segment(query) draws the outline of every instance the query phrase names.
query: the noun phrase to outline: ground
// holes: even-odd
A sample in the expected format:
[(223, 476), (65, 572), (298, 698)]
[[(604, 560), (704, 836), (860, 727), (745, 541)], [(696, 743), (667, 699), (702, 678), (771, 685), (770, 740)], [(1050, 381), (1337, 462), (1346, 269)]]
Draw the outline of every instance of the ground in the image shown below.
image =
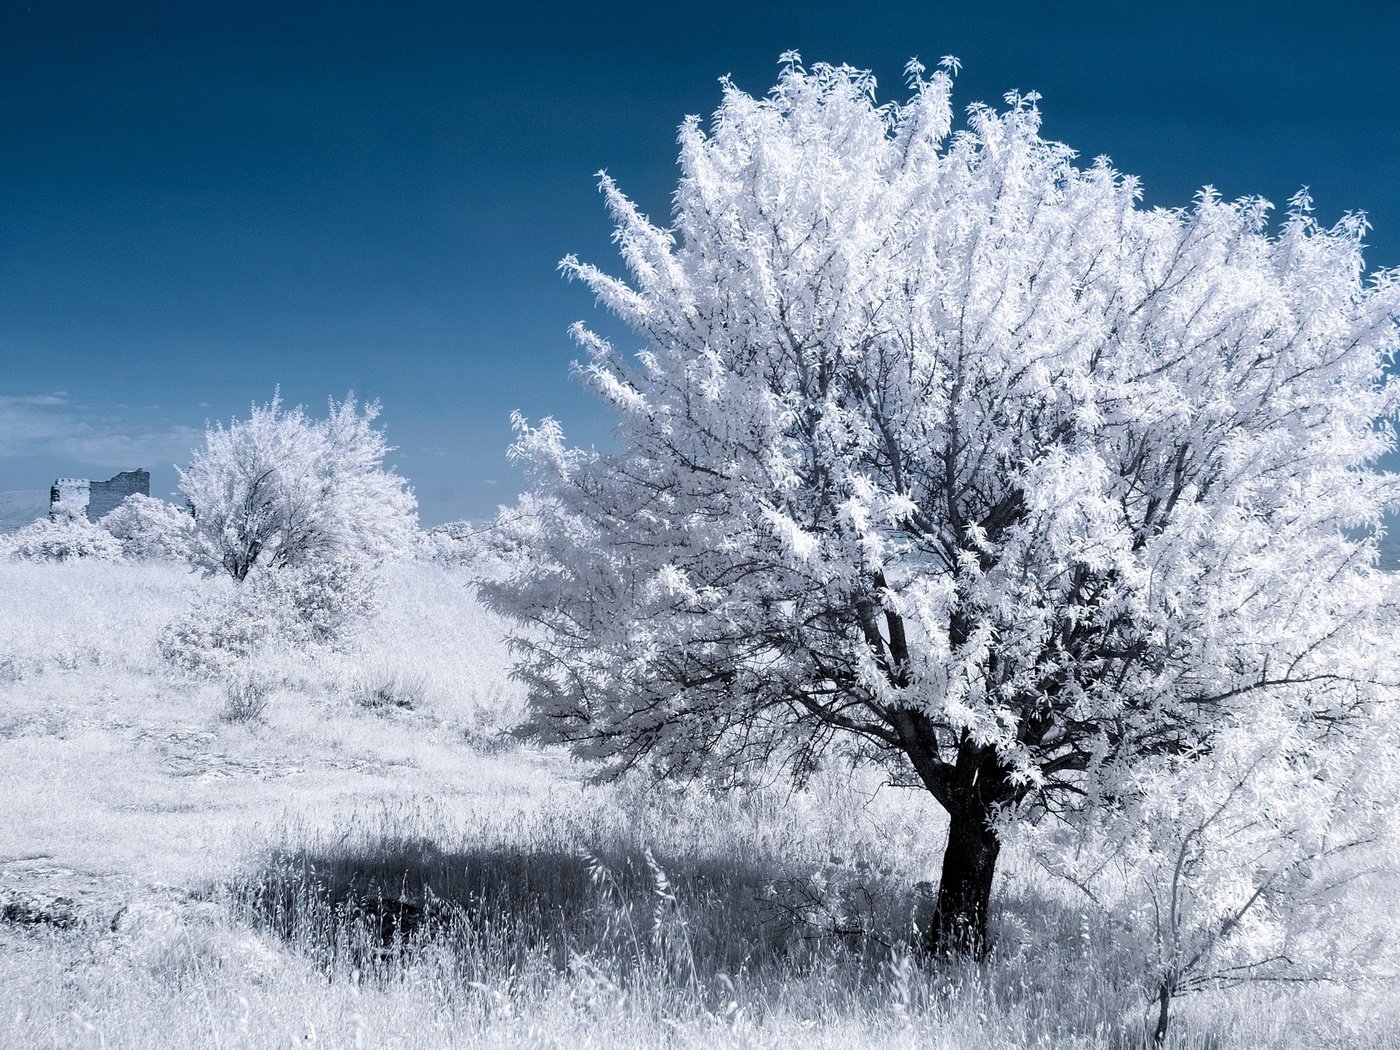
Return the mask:
[[(835, 765), (799, 791), (776, 779), (724, 796), (698, 785), (588, 784), (589, 768), (509, 736), (523, 711), (500, 624), (477, 605), (467, 570), (414, 562), (389, 567), (377, 611), (335, 647), (265, 648), (244, 658), (190, 672), (161, 653), (170, 622), (217, 606), (231, 585), (164, 564), (5, 564), (0, 576), (0, 1046), (188, 1047), (365, 1046), (1124, 1046), (1139, 1036), (1147, 1002), (1102, 928), (1026, 859), (1012, 856), (998, 888), (997, 949), (988, 965), (922, 963), (904, 950), (940, 852), (943, 819), (927, 799), (891, 790), (865, 774)], [(1189, 999), (1181, 1008), (1180, 1046), (1400, 1046), (1393, 986), (1244, 990)]]

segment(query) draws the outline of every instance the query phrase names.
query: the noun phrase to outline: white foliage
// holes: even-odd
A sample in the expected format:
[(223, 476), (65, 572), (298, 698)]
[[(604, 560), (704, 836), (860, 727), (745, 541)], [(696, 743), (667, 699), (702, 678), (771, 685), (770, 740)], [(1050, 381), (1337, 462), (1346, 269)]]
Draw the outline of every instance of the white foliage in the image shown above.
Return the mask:
[(125, 556), (135, 560), (163, 559), (181, 561), (194, 560), (194, 519), (188, 512), (168, 502), (137, 493), (127, 497), (120, 505), (100, 519), (99, 525), (117, 539)]
[(163, 657), (190, 671), (219, 671), (266, 646), (294, 647), (336, 643), (373, 612), (381, 582), (377, 571), (342, 560), (322, 558), (301, 565), (253, 569), (237, 588), (224, 593), (221, 600), (199, 604), (169, 624), (158, 641)]
[(1157, 1038), (1164, 1038), (1171, 999), (1188, 992), (1255, 981), (1350, 981), (1383, 973), (1396, 959), (1391, 915), (1372, 913), (1378, 887), (1371, 876), (1393, 877), (1399, 781), (1391, 755), (1396, 734), (1392, 711), (1380, 718), (1352, 718), (1345, 732), (1335, 732), (1335, 722), (1309, 722), (1267, 700), (1253, 705), (1246, 720), (1221, 727), (1205, 755), (1155, 757), (1140, 762), (1132, 792), (1081, 813), (1072, 834), (1062, 825), (1021, 832), (1049, 870), (1077, 886), (1121, 925), (1148, 999), (1159, 1002)]
[(254, 566), (296, 567), (322, 560), (348, 559), (371, 564), (410, 545), (416, 532), (416, 502), (404, 479), (384, 468), (383, 461), (389, 450), (382, 432), (372, 426), (380, 410), (376, 402), (361, 408), (352, 397), (340, 403), (331, 400), (326, 420), (310, 419), (301, 406), (286, 410), (277, 396), (266, 406), (253, 405), (249, 418), (208, 428), (205, 447), (196, 452), (191, 466), (180, 471), (181, 490), (196, 511), (196, 554), (206, 565), (242, 579)]
[(58, 513), (52, 518), (41, 518), (7, 537), (0, 537), (0, 552), (20, 560), (37, 561), (65, 561), (77, 559), (108, 561), (120, 559), (123, 555), (123, 545), (108, 532), (88, 520), (82, 512), (72, 513)]
[(680, 129), (680, 178), (670, 227), (652, 224), (605, 175), (602, 184), (629, 282), (570, 257), (562, 264), (643, 342), (635, 359), (580, 327), (581, 379), (617, 412), (620, 455), (568, 447), (558, 423), (518, 424), (514, 453), (533, 470), (535, 493), (500, 522), (504, 546), (528, 551), (509, 578), (485, 589), (491, 603), (533, 628), (517, 641), (540, 735), (623, 767), (648, 760), (664, 771), (725, 770), (759, 755), (807, 757), (841, 737), (932, 792), (954, 815), (1064, 811), (1068, 799), (1122, 797), (1146, 757), (1189, 754), (1266, 698), (1289, 720), (1363, 720), (1393, 682), (1390, 583), (1375, 567), (1377, 529), (1396, 485), (1373, 465), (1391, 445), (1397, 390), (1383, 370), (1397, 346), (1400, 281), (1392, 271), (1364, 277), (1359, 217), (1324, 228), (1299, 198), (1273, 228), (1267, 201), (1201, 192), (1189, 209), (1142, 209), (1136, 180), (1040, 137), (1036, 96), (1008, 95), (1005, 110), (977, 105), (954, 131), (949, 70), (911, 67), (909, 100), (879, 106), (868, 73), (789, 60), (770, 95), (755, 99), (730, 84), (708, 129), (693, 118)]

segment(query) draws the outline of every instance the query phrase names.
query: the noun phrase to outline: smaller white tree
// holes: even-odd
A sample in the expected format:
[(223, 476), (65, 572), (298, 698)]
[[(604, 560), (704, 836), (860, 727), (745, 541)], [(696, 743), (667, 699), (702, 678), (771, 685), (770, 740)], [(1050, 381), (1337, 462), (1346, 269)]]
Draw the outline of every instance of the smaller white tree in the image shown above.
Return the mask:
[(1158, 756), (1141, 762), (1131, 793), (1108, 804), (1083, 807), (1073, 831), (1062, 824), (1023, 830), (1050, 871), (1074, 884), (1124, 926), (1152, 1008), (1151, 1035), (1158, 1046), (1166, 1041), (1172, 1001), (1185, 993), (1252, 982), (1344, 981), (1361, 977), (1384, 956), (1386, 931), (1379, 926), (1368, 934), (1362, 914), (1370, 893), (1349, 893), (1392, 864), (1397, 790), (1393, 714), (1387, 702), (1373, 702), (1302, 718), (1286, 704), (1270, 703), (1217, 733), (1207, 754)]
[(124, 555), (135, 560), (162, 559), (180, 561), (192, 561), (194, 520), (188, 511), (163, 500), (137, 493), (127, 497), (117, 508), (100, 518), (100, 526), (119, 541)]
[(196, 559), (214, 571), (225, 571), (240, 581), (256, 568), (300, 568), (327, 561), (369, 565), (410, 544), (416, 531), (416, 501), (404, 478), (384, 468), (384, 458), (390, 450), (382, 431), (373, 427), (380, 410), (377, 401), (360, 407), (352, 395), (340, 403), (330, 400), (327, 419), (312, 420), (301, 406), (285, 409), (278, 393), (268, 405), (253, 405), (249, 418), (207, 428), (205, 447), (196, 452), (191, 466), (180, 471), (180, 489), (194, 509)]

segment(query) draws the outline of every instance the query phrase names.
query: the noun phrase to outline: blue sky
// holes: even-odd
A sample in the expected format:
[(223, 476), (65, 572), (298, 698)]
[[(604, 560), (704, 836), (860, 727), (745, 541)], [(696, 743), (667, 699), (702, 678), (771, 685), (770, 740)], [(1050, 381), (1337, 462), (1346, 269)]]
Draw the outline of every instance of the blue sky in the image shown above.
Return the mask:
[(569, 377), (569, 322), (599, 319), (586, 290), (561, 280), (554, 267), (566, 252), (617, 269), (593, 173), (606, 167), (651, 215), (665, 216), (674, 179), (675, 128), (687, 114), (712, 112), (723, 73), (755, 93), (772, 84), (780, 52), (875, 69), (885, 97), (897, 96), (906, 59), (959, 56), (958, 102), (995, 101), (1010, 88), (1041, 91), (1046, 135), (1143, 177), (1148, 204), (1182, 205), (1206, 182), (1230, 197), (1259, 192), (1280, 204), (1306, 183), (1324, 221), (1359, 207), (1371, 215), (1370, 266), (1400, 263), (1400, 0), (1197, 4), (900, 2), (483, 4), (83, 3), (0, 4), (0, 456), (0, 490), (46, 488), (56, 475), (102, 476), (141, 465), (153, 470), (153, 494), (167, 495), (206, 421), (241, 414), (280, 384), (286, 400), (316, 406), (349, 390), (382, 401), (397, 468), (414, 482), (425, 523), (486, 515), (516, 495), (521, 481), (505, 459), (511, 409), (558, 416), (576, 441), (606, 441), (607, 417)]

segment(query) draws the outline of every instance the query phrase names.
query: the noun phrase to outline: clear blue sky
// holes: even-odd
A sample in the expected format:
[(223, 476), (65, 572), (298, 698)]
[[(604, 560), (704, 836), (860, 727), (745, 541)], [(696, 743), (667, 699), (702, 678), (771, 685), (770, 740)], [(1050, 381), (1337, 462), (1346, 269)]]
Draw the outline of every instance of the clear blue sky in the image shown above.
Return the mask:
[(487, 514), (516, 495), (520, 480), (505, 460), (511, 409), (557, 416), (577, 441), (605, 441), (607, 418), (569, 378), (569, 322), (597, 317), (587, 291), (558, 277), (555, 264), (568, 251), (617, 269), (593, 173), (605, 166), (653, 216), (665, 216), (674, 179), (675, 128), (687, 114), (712, 112), (723, 73), (754, 93), (768, 89), (782, 51), (875, 69), (886, 97), (897, 96), (906, 59), (959, 56), (958, 102), (996, 101), (1010, 88), (1041, 91), (1046, 135), (1143, 177), (1149, 204), (1182, 205), (1206, 182), (1230, 197), (1260, 192), (1280, 204), (1306, 183), (1324, 221), (1359, 207), (1373, 218), (1369, 265), (1400, 265), (1400, 0), (1243, 3), (800, 2), (582, 3), (112, 3), (0, 0), (0, 490), (45, 488), (57, 474), (101, 477), (138, 465), (153, 469), (153, 494), (165, 495), (207, 420), (240, 414), (280, 384), (287, 400), (316, 406), (349, 390), (382, 402), (398, 469), (415, 483), (426, 523)]

